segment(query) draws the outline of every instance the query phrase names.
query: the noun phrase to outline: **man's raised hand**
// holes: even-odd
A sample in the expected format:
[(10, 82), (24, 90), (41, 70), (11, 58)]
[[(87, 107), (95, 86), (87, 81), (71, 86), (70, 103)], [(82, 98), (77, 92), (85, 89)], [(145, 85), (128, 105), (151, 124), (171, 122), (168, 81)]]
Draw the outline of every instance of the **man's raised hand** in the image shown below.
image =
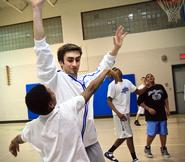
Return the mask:
[(31, 4), (33, 8), (36, 7), (42, 7), (45, 1), (46, 0), (30, 0)]
[(114, 38), (113, 36), (113, 40), (115, 48), (119, 48), (118, 49), (122, 46), (122, 43), (125, 37), (128, 33), (127, 33), (122, 25), (121, 25), (117, 28)]

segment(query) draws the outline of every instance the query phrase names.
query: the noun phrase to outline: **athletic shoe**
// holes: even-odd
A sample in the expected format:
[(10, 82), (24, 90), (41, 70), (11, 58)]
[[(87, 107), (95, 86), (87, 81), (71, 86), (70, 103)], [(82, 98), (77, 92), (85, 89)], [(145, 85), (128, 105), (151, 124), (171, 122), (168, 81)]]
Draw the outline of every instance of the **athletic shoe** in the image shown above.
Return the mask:
[(134, 124), (137, 126), (141, 126), (141, 125), (138, 120), (135, 120)]
[(141, 162), (137, 159), (135, 159), (131, 162)]
[(113, 162), (119, 162), (114, 156), (112, 152), (111, 152), (108, 151), (104, 153), (104, 156)]
[(168, 151), (166, 147), (162, 148), (161, 146), (160, 150), (161, 148), (161, 153), (164, 158), (170, 158), (170, 153), (169, 155)]
[(153, 155), (152, 155), (150, 146), (145, 146), (144, 152), (145, 152), (146, 157), (151, 158), (153, 158)]

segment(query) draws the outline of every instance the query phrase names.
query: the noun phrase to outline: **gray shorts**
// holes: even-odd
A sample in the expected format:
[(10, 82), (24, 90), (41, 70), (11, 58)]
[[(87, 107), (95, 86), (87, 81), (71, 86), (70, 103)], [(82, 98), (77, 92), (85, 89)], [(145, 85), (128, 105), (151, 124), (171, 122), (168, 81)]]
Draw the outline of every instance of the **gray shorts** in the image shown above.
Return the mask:
[(105, 162), (105, 161), (102, 149), (101, 148), (99, 142), (96, 142), (96, 143), (85, 148), (88, 156), (90, 160), (90, 162)]
[(129, 114), (125, 114), (125, 115), (127, 119), (126, 121), (121, 121), (117, 115), (114, 115), (113, 117), (114, 121), (115, 133), (117, 137), (118, 138), (122, 138), (120, 139), (124, 138), (128, 138), (133, 136), (132, 130), (130, 124), (130, 116)]

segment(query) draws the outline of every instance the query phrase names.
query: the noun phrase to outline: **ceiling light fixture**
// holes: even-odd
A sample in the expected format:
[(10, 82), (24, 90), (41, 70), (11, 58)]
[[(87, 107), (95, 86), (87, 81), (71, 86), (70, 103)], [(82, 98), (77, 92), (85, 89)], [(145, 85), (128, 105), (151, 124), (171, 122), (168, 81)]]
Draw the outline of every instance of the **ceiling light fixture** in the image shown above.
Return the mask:
[(21, 13), (23, 13), (23, 10), (28, 6), (28, 2), (26, 1), (24, 1), (23, 7), (19, 8), (14, 4), (9, 1), (11, 0), (4, 0), (5, 3), (17, 11)]
[(48, 3), (53, 7), (54, 7), (57, 1), (58, 0), (50, 1), (52, 0), (47, 0)]

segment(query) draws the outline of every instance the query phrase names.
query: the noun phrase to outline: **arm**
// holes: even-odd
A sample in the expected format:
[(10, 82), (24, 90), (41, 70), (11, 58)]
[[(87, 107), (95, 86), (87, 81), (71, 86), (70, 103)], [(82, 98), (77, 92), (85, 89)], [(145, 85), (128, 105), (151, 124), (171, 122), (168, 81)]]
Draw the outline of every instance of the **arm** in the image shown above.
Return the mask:
[(83, 74), (82, 77), (84, 78), (84, 82), (87, 83), (86, 85), (90, 84), (88, 83), (90, 82), (99, 75), (101, 71), (107, 68), (112, 68), (115, 62), (115, 59), (118, 53), (118, 52), (122, 45), (123, 40), (127, 34), (128, 33), (124, 31), (124, 27), (123, 26), (119, 26), (116, 31), (115, 36), (113, 38), (114, 48), (113, 46), (112, 52), (111, 52), (108, 54), (104, 55), (104, 56), (99, 65), (96, 71), (91, 73), (88, 73), (91, 75), (86, 74), (86, 76), (84, 75), (86, 77), (83, 77)]
[(22, 139), (20, 134), (16, 136), (11, 142), (9, 147), (9, 151), (16, 157), (17, 156), (17, 152), (19, 152), (19, 144), (23, 144), (24, 142)]
[(32, 7), (33, 11), (33, 24), (34, 34), (34, 38), (37, 40), (41, 40), (45, 37), (44, 34), (44, 29), (42, 19), (42, 8), (45, 0), (31, 0)]
[(53, 57), (49, 44), (46, 43), (45, 37), (43, 24), (42, 17), (42, 8), (44, 4), (45, 0), (31, 0), (31, 2), (33, 13), (33, 22), (34, 36), (35, 42), (34, 40), (35, 45), (34, 48), (37, 58), (37, 65), (38, 77), (41, 81), (43, 83), (49, 85), (49, 87), (53, 89), (54, 91), (54, 86), (56, 86), (56, 80), (57, 70), (57, 66)]
[(140, 89), (137, 88), (135, 92), (136, 92), (137, 95), (141, 95), (148, 89), (146, 85), (144, 88)]
[(145, 93), (143, 94), (138, 97), (138, 101), (137, 101), (139, 106), (143, 107), (146, 111), (148, 111), (151, 115), (155, 115), (156, 113), (156, 112), (153, 108), (149, 107), (145, 104), (146, 97)]
[(144, 102), (139, 105), (141, 106), (152, 115), (155, 115), (156, 113), (156, 111), (152, 108), (151, 108), (144, 104)]
[(128, 33), (124, 31), (124, 27), (123, 26), (119, 26), (116, 31), (115, 36), (113, 38), (113, 42), (114, 46), (111, 52), (105, 55), (104, 56), (102, 60), (99, 65), (98, 69), (112, 68), (115, 62), (116, 57), (120, 48), (121, 48), (122, 44), (122, 43), (124, 39), (127, 34)]
[(112, 102), (112, 98), (110, 97), (108, 97), (107, 100), (109, 106), (117, 115), (120, 119), (121, 120), (126, 121), (124, 120), (128, 120), (127, 119), (124, 114), (121, 113), (117, 110)]
[(100, 85), (103, 81), (106, 75), (109, 75), (107, 74), (111, 75), (110, 72), (111, 74), (111, 70), (106, 69), (102, 71), (98, 77), (91, 82), (87, 88), (81, 95), (85, 98), (85, 100), (86, 104), (90, 98), (95, 91)]
[(164, 87), (162, 86), (164, 85), (161, 85), (162, 89), (164, 93), (165, 94), (163, 94), (165, 99), (164, 102), (165, 110), (167, 115), (170, 115), (169, 103), (168, 99), (168, 95)]
[(167, 97), (165, 100), (165, 108), (167, 115), (170, 115), (169, 102)]

